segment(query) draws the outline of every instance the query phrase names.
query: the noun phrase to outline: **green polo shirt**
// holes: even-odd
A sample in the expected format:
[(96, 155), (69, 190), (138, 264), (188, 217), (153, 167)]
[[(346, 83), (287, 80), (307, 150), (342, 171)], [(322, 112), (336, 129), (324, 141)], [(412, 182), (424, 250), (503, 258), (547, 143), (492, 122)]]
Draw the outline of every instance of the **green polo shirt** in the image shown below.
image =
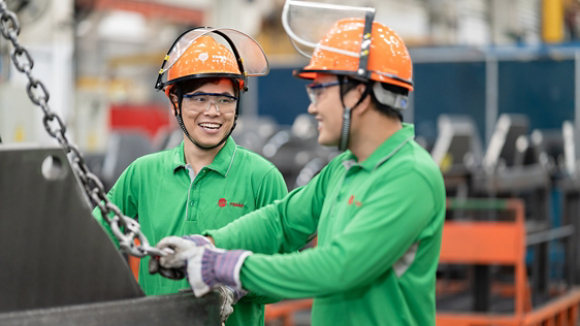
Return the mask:
[[(435, 282), (445, 211), (445, 188), (440, 170), (426, 151), (414, 141), (414, 126), (405, 123), (403, 128), (388, 139), (364, 162), (359, 162), (349, 150), (335, 158), (307, 185), (295, 190), (282, 200), (239, 219), (224, 228), (205, 232), (213, 236), (217, 246), (225, 249), (242, 248), (255, 252), (245, 260), (240, 273), (241, 282), (244, 288), (259, 294), (282, 298), (297, 298), (314, 297), (312, 312), (312, 325), (435, 325)], [(292, 252), (307, 242), (318, 231), (318, 247), (300, 252)]]
[[(222, 227), (242, 216), (271, 203), (287, 195), (287, 189), (281, 174), (270, 162), (256, 154), (236, 145), (231, 136), (210, 165), (203, 167), (195, 176), (192, 169), (186, 166), (184, 154), (184, 143), (173, 149), (141, 157), (131, 164), (120, 177), (108, 194), (109, 199), (118, 206), (125, 215), (137, 219), (144, 234), (153, 246), (164, 237), (199, 233), (206, 229)], [(227, 325), (263, 325), (263, 303), (272, 302), (269, 298), (261, 297), (250, 293), (234, 307), (234, 312), (228, 320)], [(148, 257), (141, 260), (139, 271), (139, 283), (147, 295), (176, 293), (181, 289), (191, 288), (186, 280), (176, 281), (148, 274)], [(103, 221), (100, 211), (97, 207), (92, 213), (116, 242), (108, 223)]]

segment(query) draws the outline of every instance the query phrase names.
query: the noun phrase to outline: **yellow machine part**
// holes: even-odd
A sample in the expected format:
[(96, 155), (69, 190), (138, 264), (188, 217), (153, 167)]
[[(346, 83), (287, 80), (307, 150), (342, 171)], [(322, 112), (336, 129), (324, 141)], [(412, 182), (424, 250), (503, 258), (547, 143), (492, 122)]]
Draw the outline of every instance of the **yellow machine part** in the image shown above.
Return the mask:
[(562, 42), (564, 38), (564, 9), (563, 4), (564, 0), (542, 0), (542, 37), (545, 42), (550, 43), (555, 43)]

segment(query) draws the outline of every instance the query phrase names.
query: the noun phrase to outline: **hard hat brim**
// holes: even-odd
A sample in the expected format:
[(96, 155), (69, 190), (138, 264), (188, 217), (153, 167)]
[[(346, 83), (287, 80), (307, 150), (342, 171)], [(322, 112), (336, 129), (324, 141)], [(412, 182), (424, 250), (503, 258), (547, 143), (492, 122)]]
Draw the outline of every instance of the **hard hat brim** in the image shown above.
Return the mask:
[(174, 79), (168, 82), (164, 83), (165, 89), (165, 95), (169, 96), (170, 91), (175, 85), (189, 80), (207, 78), (215, 78), (219, 79), (223, 78), (228, 79), (234, 79), (238, 81), (239, 89), (240, 92), (244, 92), (244, 88), (246, 83), (246, 79), (243, 75), (239, 74), (223, 73), (203, 73), (201, 74), (190, 75)]
[(318, 74), (333, 75), (338, 75), (345, 76), (362, 81), (367, 81), (372, 80), (377, 81), (382, 83), (386, 83), (405, 88), (412, 92), (414, 88), (412, 81), (406, 80), (393, 75), (380, 74), (373, 71), (371, 71), (371, 76), (368, 78), (364, 76), (360, 76), (357, 72), (349, 70), (336, 70), (314, 69), (298, 69), (293, 71), (293, 76), (303, 79), (312, 80), (316, 78)]

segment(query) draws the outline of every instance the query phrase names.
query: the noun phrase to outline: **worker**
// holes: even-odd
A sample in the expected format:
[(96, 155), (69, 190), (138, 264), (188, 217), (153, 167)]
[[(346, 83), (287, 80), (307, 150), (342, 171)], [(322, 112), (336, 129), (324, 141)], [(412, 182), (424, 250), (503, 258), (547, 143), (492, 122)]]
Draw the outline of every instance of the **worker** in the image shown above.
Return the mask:
[[(306, 88), (311, 101), (307, 111), (318, 119), (319, 143), (323, 145), (337, 145), (346, 151), (335, 158), (307, 185), (293, 191), (282, 200), (249, 214), (222, 228), (207, 230), (200, 235), (165, 238), (156, 245), (158, 249), (175, 251), (151, 263), (150, 270), (171, 276), (171, 272), (185, 268), (191, 287), (198, 297), (220, 284), (270, 297), (295, 299), (313, 297), (312, 325), (435, 325), (435, 283), (445, 212), (445, 190), (441, 172), (428, 153), (414, 141), (414, 126), (402, 122), (402, 111), (407, 107), (409, 92), (413, 90), (411, 58), (403, 41), (393, 30), (365, 14), (364, 18), (339, 19), (315, 47), (309, 65), (295, 73), (301, 78), (313, 80)], [(295, 252), (318, 234), (318, 247)], [(198, 245), (205, 242), (216, 246)]]
[[(287, 191), (282, 175), (268, 160), (237, 145), (230, 135), (236, 124), (240, 99), (247, 86), (246, 76), (265, 75), (268, 71), (268, 63), (259, 45), (250, 37), (238, 31), (227, 29), (216, 30), (204, 28), (190, 30), (178, 38), (170, 50), (164, 61), (156, 87), (167, 95), (178, 123), (183, 132), (183, 142), (176, 148), (142, 157), (133, 162), (119, 178), (108, 194), (109, 199), (118, 206), (126, 216), (137, 219), (145, 236), (153, 243), (167, 236), (174, 235), (180, 236), (200, 232), (207, 229), (222, 227), (242, 216), (285, 196)], [(264, 325), (264, 302), (271, 302), (271, 299), (250, 293), (234, 306), (234, 312), (227, 320), (226, 325)], [(178, 281), (148, 274), (148, 257), (141, 260), (137, 281), (147, 295), (154, 295), (175, 293), (190, 288), (186, 280)], [(222, 298), (229, 302), (235, 301), (234, 292), (226, 288), (219, 288)], [(109, 233), (115, 239), (108, 224), (104, 221), (98, 206), (93, 213)], [(230, 307), (222, 307), (224, 311), (232, 312)]]

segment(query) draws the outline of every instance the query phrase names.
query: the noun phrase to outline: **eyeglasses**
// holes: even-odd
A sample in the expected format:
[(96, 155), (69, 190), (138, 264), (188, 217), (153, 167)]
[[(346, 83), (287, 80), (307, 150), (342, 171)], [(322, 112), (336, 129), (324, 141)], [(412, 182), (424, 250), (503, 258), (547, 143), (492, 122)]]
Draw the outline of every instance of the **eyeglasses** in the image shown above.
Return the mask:
[(187, 94), (183, 95), (183, 106), (197, 112), (208, 111), (213, 103), (217, 112), (226, 114), (235, 112), (238, 97), (224, 94), (214, 93), (196, 93), (192, 94)]
[(340, 83), (341, 82), (338, 81), (334, 82), (324, 83), (318, 84), (314, 83), (306, 86), (306, 90), (310, 100), (312, 104), (316, 104), (318, 99), (323, 92), (324, 89), (330, 87), (336, 86), (340, 84)]

